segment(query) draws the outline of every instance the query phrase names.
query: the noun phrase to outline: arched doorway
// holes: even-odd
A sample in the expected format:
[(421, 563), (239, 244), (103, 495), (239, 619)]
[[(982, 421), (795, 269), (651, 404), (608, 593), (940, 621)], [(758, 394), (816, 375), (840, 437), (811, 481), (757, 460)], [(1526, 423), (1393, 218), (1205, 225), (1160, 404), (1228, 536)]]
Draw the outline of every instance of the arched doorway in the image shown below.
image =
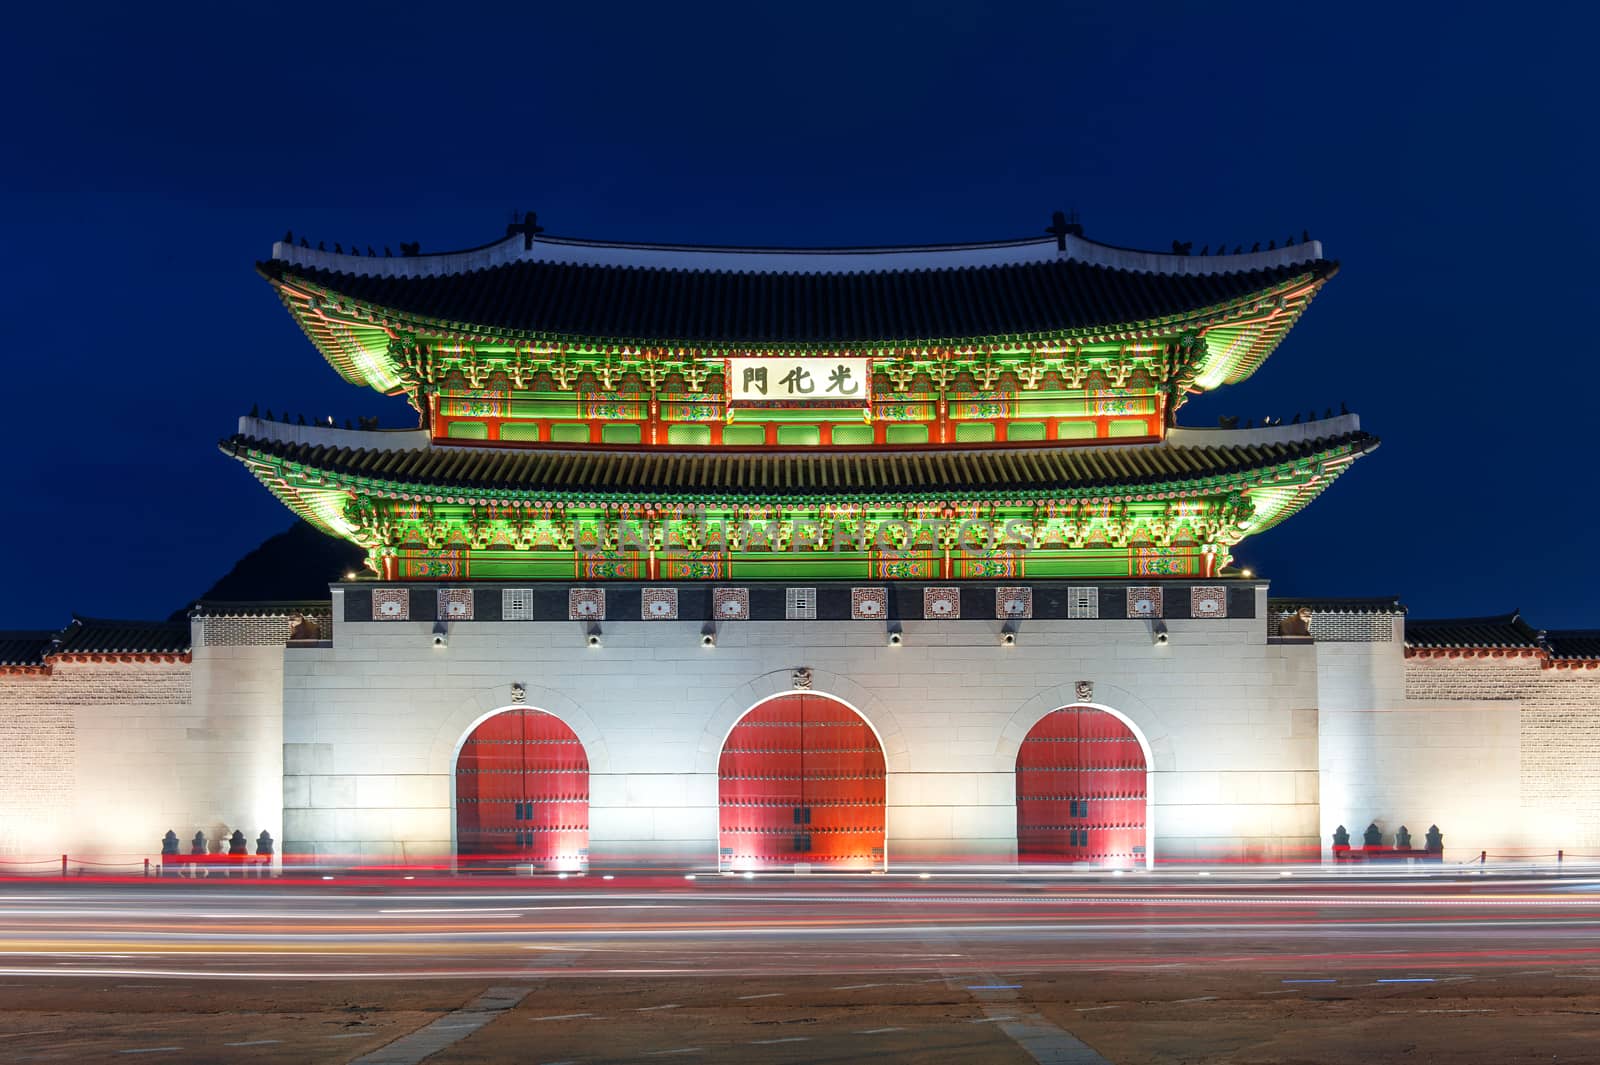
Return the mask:
[(512, 864), (529, 864), (551, 869), (579, 869), (588, 861), (588, 761), (580, 740), (563, 721), (538, 709), (518, 708), (496, 713), (479, 723), (464, 741), (456, 761), (455, 780), (457, 856), (461, 869), (500, 869)]
[(832, 868), (883, 868), (885, 860), (885, 763), (878, 737), (852, 708), (826, 696), (798, 693), (771, 699), (756, 706), (735, 725), (724, 744), (719, 762), (720, 866), (729, 869), (754, 869), (812, 864)]
[(1020, 862), (1087, 863), (1116, 868), (1146, 864), (1147, 766), (1142, 744), (1129, 725), (1114, 715), (1092, 706), (1076, 705), (1054, 710), (1034, 725), (1020, 746), (1016, 764), (1018, 858)]

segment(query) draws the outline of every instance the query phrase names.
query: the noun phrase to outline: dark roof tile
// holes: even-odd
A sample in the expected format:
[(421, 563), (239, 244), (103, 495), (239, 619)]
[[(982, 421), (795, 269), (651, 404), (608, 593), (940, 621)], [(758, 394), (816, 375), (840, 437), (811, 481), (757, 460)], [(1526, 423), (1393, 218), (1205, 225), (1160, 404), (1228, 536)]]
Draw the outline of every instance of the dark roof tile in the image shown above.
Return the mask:
[(171, 622), (133, 621), (74, 617), (73, 621), (59, 636), (60, 643), (53, 653), (70, 654), (183, 654), (190, 650), (190, 626), (187, 621)]
[(1600, 660), (1600, 629), (1586, 630), (1548, 630), (1545, 635), (1545, 643), (1553, 659), (1562, 660)]
[(1505, 615), (1474, 618), (1432, 619), (1407, 619), (1405, 626), (1405, 641), (1408, 647), (1420, 649), (1536, 649), (1540, 646), (1539, 633), (1524, 621), (1519, 612), (1514, 611)]
[(1328, 259), (1212, 275), (1157, 274), (1068, 260), (954, 268), (852, 273), (745, 273), (520, 261), (459, 274), (413, 277), (352, 275), (275, 260), (257, 265), (264, 276), (275, 281), (296, 277), (362, 302), (429, 319), (555, 336), (668, 340), (692, 343), (813, 344), (932, 340), (1037, 334), (1130, 323), (1195, 311), (1257, 292), (1303, 275), (1331, 276), (1337, 265)]
[(56, 635), (54, 632), (33, 630), (0, 631), (0, 667), (19, 667), (42, 666), (44, 654), (48, 651)]

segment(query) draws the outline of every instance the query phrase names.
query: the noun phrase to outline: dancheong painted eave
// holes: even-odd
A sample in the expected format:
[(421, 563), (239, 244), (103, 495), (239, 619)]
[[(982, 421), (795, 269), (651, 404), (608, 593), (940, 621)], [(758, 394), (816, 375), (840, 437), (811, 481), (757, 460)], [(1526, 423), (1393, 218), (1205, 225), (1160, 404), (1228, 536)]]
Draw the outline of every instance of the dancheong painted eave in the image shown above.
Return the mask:
[(1315, 241), (1241, 255), (1197, 256), (1131, 251), (1089, 241), (1079, 236), (922, 247), (827, 249), (718, 248), (604, 242), (516, 234), (473, 251), (385, 258), (333, 253), (280, 242), (258, 267), (311, 339), (346, 379), (392, 393), (407, 391), (404, 367), (388, 350), (403, 337), (436, 346), (493, 345), (536, 355), (619, 351), (651, 358), (715, 357), (732, 352), (850, 352), (880, 356), (1027, 349), (1069, 349), (1091, 343), (1172, 341), (1186, 334), (1204, 339), (1204, 356), (1190, 368), (1189, 385), (1205, 389), (1241, 380), (1259, 367), (1337, 267)]

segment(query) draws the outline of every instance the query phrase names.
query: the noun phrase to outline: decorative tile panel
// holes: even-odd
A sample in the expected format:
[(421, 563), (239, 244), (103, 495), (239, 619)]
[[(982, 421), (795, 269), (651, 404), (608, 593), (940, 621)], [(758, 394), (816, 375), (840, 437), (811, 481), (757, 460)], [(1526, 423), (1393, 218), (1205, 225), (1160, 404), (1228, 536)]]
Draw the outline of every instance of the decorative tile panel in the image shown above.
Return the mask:
[(597, 588), (571, 588), (569, 592), (569, 620), (597, 621), (605, 619), (605, 605), (604, 590)]
[(816, 588), (786, 588), (786, 620), (816, 620)]
[(750, 616), (749, 588), (716, 588), (713, 592), (713, 612), (715, 619), (721, 621), (748, 620)]
[(442, 620), (472, 620), (474, 615), (473, 592), (469, 589), (439, 589), (437, 593), (438, 602), (437, 617)]
[(1067, 591), (1067, 618), (1072, 619), (1095, 619), (1099, 617), (1099, 587), (1069, 587)]
[(409, 621), (409, 589), (401, 588), (376, 588), (372, 590), (373, 604), (373, 620), (378, 621)]
[(887, 590), (883, 588), (851, 588), (851, 620), (881, 620), (887, 617)]
[(1191, 588), (1190, 616), (1194, 618), (1227, 618), (1227, 599), (1226, 588), (1219, 586), (1199, 586)]
[(1131, 587), (1127, 589), (1127, 614), (1129, 618), (1139, 619), (1150, 618), (1159, 618), (1163, 616), (1162, 588), (1158, 587)]
[(530, 621), (535, 619), (534, 593), (532, 588), (508, 588), (502, 590), (502, 619), (509, 621)]
[(923, 589), (923, 610), (925, 618), (951, 620), (960, 618), (960, 589), (952, 587), (928, 587)]
[(674, 588), (643, 588), (641, 594), (641, 618), (648, 621), (678, 620), (678, 590)]
[(998, 587), (996, 591), (996, 617), (1000, 619), (1022, 620), (1031, 619), (1033, 606), (1032, 587)]

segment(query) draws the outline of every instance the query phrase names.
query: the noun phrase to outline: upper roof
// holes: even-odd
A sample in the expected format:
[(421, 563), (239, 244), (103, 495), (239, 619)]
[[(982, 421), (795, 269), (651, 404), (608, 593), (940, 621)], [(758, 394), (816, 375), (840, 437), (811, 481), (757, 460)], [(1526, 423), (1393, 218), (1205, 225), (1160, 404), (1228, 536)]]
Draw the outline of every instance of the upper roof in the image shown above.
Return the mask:
[(429, 319), (546, 336), (671, 341), (693, 344), (840, 344), (1022, 336), (1156, 320), (1225, 303), (1303, 277), (1329, 277), (1334, 265), (1309, 252), (1293, 262), (1245, 266), (1228, 272), (1155, 271), (1097, 264), (1067, 257), (1048, 242), (1049, 258), (977, 265), (945, 250), (927, 255), (923, 265), (847, 271), (803, 268), (798, 270), (741, 269), (737, 257), (708, 269), (702, 256), (685, 256), (685, 265), (671, 265), (673, 253), (665, 250), (645, 261), (660, 264), (587, 263), (537, 257), (546, 245), (538, 243), (521, 258), (468, 271), (412, 275), (364, 272), (365, 265), (407, 262), (345, 256), (344, 271), (297, 262), (308, 253), (278, 246), (290, 259), (261, 264), (263, 274), (278, 281), (297, 277), (364, 302)]
[(259, 268), (309, 335), (345, 378), (390, 392), (401, 390), (401, 370), (386, 351), (390, 337), (407, 330), (457, 341), (634, 349), (721, 350), (960, 347), (1061, 338), (1114, 342), (1206, 329), (1208, 356), (1197, 375), (1204, 389), (1253, 373), (1338, 265), (1323, 258), (1321, 242), (1309, 240), (1261, 252), (1213, 256), (1134, 251), (1097, 243), (1072, 233), (1038, 239), (910, 247), (815, 249), (738, 248), (605, 242), (552, 237), (516, 228), (505, 240), (467, 251), (393, 258), (343, 254), (278, 242)]

